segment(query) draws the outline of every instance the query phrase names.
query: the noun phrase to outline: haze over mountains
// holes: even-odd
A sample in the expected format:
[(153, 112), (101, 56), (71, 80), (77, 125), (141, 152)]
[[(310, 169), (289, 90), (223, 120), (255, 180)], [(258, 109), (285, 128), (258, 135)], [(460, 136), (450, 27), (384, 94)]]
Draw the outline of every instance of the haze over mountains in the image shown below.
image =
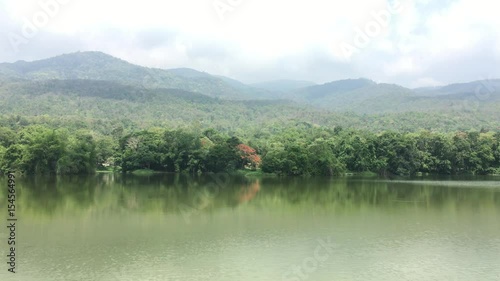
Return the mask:
[[(1, 113), (6, 114), (14, 112), (37, 115), (52, 114), (54, 109), (50, 104), (50, 100), (57, 99), (68, 115), (79, 111), (87, 117), (98, 116), (105, 118), (107, 112), (126, 115), (127, 108), (137, 109), (137, 103), (148, 103), (147, 107), (140, 110), (141, 114), (155, 118), (173, 118), (191, 120), (193, 116), (179, 116), (184, 115), (204, 116), (209, 119), (211, 113), (222, 118), (224, 111), (241, 113), (240, 117), (252, 119), (275, 118), (279, 111), (286, 116), (291, 116), (298, 111), (306, 115), (325, 116), (326, 112), (352, 112), (358, 114), (396, 114), (412, 112), (421, 112), (437, 114), (469, 114), (467, 118), (471, 119), (471, 114), (481, 122), (486, 118), (486, 123), (497, 122), (500, 99), (500, 80), (486, 80), (431, 88), (409, 89), (398, 85), (379, 83), (364, 78), (335, 81), (320, 85), (306, 81), (280, 80), (258, 83), (249, 85), (227, 77), (213, 75), (192, 69), (182, 68), (166, 70), (139, 66), (100, 52), (78, 52), (31, 62), (0, 63), (0, 92), (3, 102), (0, 106)], [(170, 113), (161, 113), (163, 108), (169, 108)], [(106, 104), (115, 104), (116, 111)], [(36, 100), (37, 104), (30, 104), (29, 100)], [(234, 119), (227, 118), (229, 124)], [(124, 107), (123, 102), (131, 103)], [(92, 105), (91, 101), (100, 105)]]
[[(341, 111), (373, 112), (372, 108), (365, 107), (366, 104), (375, 105), (378, 111), (390, 111), (395, 110), (393, 102), (398, 101), (398, 107), (410, 110), (421, 110), (420, 105), (432, 100), (442, 105), (444, 99), (451, 103), (467, 98), (473, 98), (478, 94), (477, 101), (498, 100), (500, 85), (500, 80), (490, 80), (450, 85), (442, 87), (416, 89), (412, 90), (401, 86), (379, 83), (364, 78), (335, 81), (321, 85), (316, 85), (312, 82), (305, 81), (285, 80), (270, 81), (248, 85), (227, 77), (213, 75), (192, 69), (184, 68), (165, 70), (138, 66), (100, 52), (77, 52), (37, 61), (30, 62), (20, 61), (13, 63), (0, 63), (0, 76), (3, 81), (10, 81), (21, 79), (36, 81), (51, 80), (98, 80), (113, 81), (129, 85), (151, 89), (162, 88), (183, 90), (218, 98), (231, 99), (289, 99), (322, 107), (326, 109)], [(380, 100), (392, 101), (387, 108), (378, 104)]]

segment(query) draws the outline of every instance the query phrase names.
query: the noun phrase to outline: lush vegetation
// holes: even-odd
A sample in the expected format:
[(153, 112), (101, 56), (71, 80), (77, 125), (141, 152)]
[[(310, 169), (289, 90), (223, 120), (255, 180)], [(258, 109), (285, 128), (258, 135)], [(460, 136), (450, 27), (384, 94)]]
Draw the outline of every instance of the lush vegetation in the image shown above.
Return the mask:
[(495, 80), (453, 85), (440, 88), (411, 90), (396, 85), (378, 84), (366, 79), (343, 80), (310, 87), (306, 82), (281, 81), (275, 93), (268, 89), (262, 90), (228, 78), (216, 76), (188, 69), (164, 70), (143, 68), (98, 52), (81, 52), (33, 62), (18, 62), (11, 64), (0, 64), (0, 125), (16, 128), (36, 124), (46, 125), (52, 128), (79, 128), (105, 135), (120, 127), (129, 132), (144, 130), (154, 127), (178, 128), (187, 126), (205, 129), (214, 128), (220, 132), (236, 134), (241, 137), (249, 139), (258, 134), (272, 133), (273, 128), (294, 126), (298, 121), (331, 128), (340, 126), (375, 132), (390, 130), (401, 132), (417, 132), (421, 130), (444, 132), (467, 131), (485, 129), (499, 131), (500, 91), (500, 82)]
[(416, 173), (457, 174), (486, 174), (499, 172), (499, 140), (500, 80), (494, 80), (452, 85), (439, 88), (411, 90), (397, 85), (379, 84), (366, 79), (343, 80), (320, 85), (294, 81), (278, 81), (251, 86), (229, 78), (216, 76), (189, 69), (159, 70), (137, 66), (102, 53), (85, 52), (65, 55), (40, 61), (0, 64), (0, 170), (14, 169), (30, 174), (74, 174), (91, 173), (97, 170), (180, 172), (197, 173), (233, 171), (246, 169), (283, 175), (339, 175), (348, 172), (373, 172), (381, 174), (411, 175)]
[(29, 174), (73, 174), (92, 173), (98, 170), (112, 169), (127, 172), (144, 169), (161, 172), (184, 172), (193, 174), (211, 172), (217, 173), (248, 169), (283, 175), (341, 175), (347, 172), (375, 172), (380, 174), (413, 175), (419, 173), (442, 174), (491, 174), (500, 172), (500, 132), (462, 132), (442, 134), (425, 131), (414, 133), (404, 133), (392, 132), (374, 133), (366, 131), (347, 130), (337, 127), (333, 129), (311, 126), (307, 124), (299, 124), (292, 127), (278, 128), (271, 134), (255, 135), (251, 138), (242, 138), (211, 129), (203, 130), (198, 128), (169, 130), (160, 128), (131, 132), (115, 131), (107, 135), (100, 135), (84, 130), (53, 129), (42, 125), (30, 125), (17, 130), (6, 127), (0, 127), (0, 164), (3, 171), (12, 169)]
[(442, 174), (488, 174), (497, 172), (500, 164), (499, 146), (500, 134), (489, 132), (464, 132), (444, 134), (425, 131), (417, 133), (407, 133), (387, 132), (375, 134), (369, 132), (345, 130), (338, 128), (332, 131), (312, 128), (304, 131), (295, 129), (285, 131), (272, 138), (269, 145), (263, 148), (264, 155), (262, 167), (263, 171), (291, 175), (334, 175), (346, 172), (363, 172), (370, 171), (382, 174), (411, 175), (419, 173)]
[(275, 127), (292, 126), (298, 122), (305, 122), (327, 127), (335, 127), (339, 126), (377, 132), (388, 130), (404, 132), (416, 132), (422, 130), (430, 130), (444, 132), (479, 130), (483, 128), (491, 130), (499, 130), (499, 121), (495, 103), (489, 106), (483, 105), (475, 110), (464, 110), (457, 108), (451, 111), (383, 113), (366, 115), (349, 112), (333, 112), (282, 100), (268, 101), (233, 101), (216, 99), (203, 95), (175, 89), (159, 89), (153, 90), (107, 81), (79, 80), (51, 80), (34, 82), (26, 81), (0, 83), (0, 124), (7, 126), (24, 126), (30, 124), (40, 124), (58, 128), (62, 127), (87, 129), (104, 135), (120, 126), (132, 132), (157, 127), (175, 128), (181, 126), (198, 126), (204, 129), (214, 128), (220, 131), (233, 132), (243, 137), (250, 137), (259, 131), (270, 130)]

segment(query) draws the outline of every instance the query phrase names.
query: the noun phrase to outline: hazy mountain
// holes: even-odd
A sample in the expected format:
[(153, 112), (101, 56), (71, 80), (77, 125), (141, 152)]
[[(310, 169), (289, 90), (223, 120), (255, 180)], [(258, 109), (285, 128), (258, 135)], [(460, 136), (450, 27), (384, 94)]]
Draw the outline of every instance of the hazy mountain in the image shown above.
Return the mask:
[[(0, 63), (0, 85), (9, 84), (10, 89), (14, 85), (19, 88), (36, 92), (38, 85), (48, 92), (71, 93), (84, 93), (88, 96), (92, 93), (100, 97), (120, 97), (120, 93), (125, 93), (130, 101), (135, 92), (136, 97), (145, 98), (144, 93), (148, 92), (148, 97), (155, 93), (165, 98), (175, 98), (166, 94), (165, 89), (172, 93), (175, 88), (177, 94), (192, 98), (194, 94), (198, 94), (197, 100), (203, 96), (232, 100), (287, 99), (309, 106), (314, 106), (325, 110), (341, 112), (374, 113), (407, 112), (413, 111), (438, 112), (478, 109), (489, 111), (497, 107), (500, 100), (500, 80), (489, 80), (449, 85), (441, 87), (421, 88), (412, 90), (398, 85), (378, 83), (364, 78), (335, 81), (320, 85), (311, 85), (313, 82), (289, 80), (277, 80), (249, 85), (228, 77), (218, 76), (188, 68), (181, 68), (166, 70), (149, 68), (138, 66), (100, 52), (78, 52), (32, 62), (19, 61), (14, 63)], [(95, 88), (80, 80), (95, 84)], [(28, 83), (24, 89), (22, 83)], [(103, 85), (110, 86), (109, 91)], [(47, 83), (34, 83), (38, 81)]]
[[(212, 128), (233, 132), (238, 132), (244, 135), (250, 132), (258, 133), (258, 128), (270, 128), (279, 127), (298, 122), (322, 125), (328, 127), (342, 126), (377, 131), (392, 129), (406, 131), (412, 131), (421, 129), (464, 130), (483, 127), (490, 128), (498, 127), (498, 109), (493, 102), (487, 110), (465, 110), (457, 107), (454, 111), (424, 112), (403, 112), (393, 113), (387, 110), (391, 106), (383, 106), (386, 99), (381, 99), (378, 105), (367, 104), (368, 108), (377, 109), (379, 105), (383, 107), (380, 114), (363, 115), (350, 112), (334, 112), (283, 100), (257, 100), (253, 101), (223, 100), (200, 94), (177, 89), (152, 89), (120, 83), (115, 81), (81, 80), (20, 80), (0, 84), (0, 122), (7, 124), (49, 123), (56, 128), (67, 126), (82, 128), (90, 128), (107, 135), (118, 126), (132, 130), (157, 126), (166, 127), (193, 126), (201, 128)], [(363, 102), (348, 106), (355, 111)]]
[(455, 95), (465, 96), (470, 95), (476, 95), (480, 96), (493, 95), (500, 93), (500, 79), (492, 79), (490, 80), (483, 80), (475, 81), (467, 83), (461, 83), (451, 84), (446, 86), (429, 88), (420, 88), (415, 90), (418, 94), (428, 96), (435, 96), (446, 95), (450, 96)]
[(100, 52), (78, 52), (32, 62), (19, 61), (14, 63), (0, 63), (0, 75), (9, 78), (19, 78), (31, 80), (68, 79), (81, 79), (115, 81), (126, 84), (140, 86), (150, 89), (163, 88), (174, 88), (203, 94), (214, 97), (233, 99), (246, 99), (253, 98), (251, 88), (245, 93), (219, 78), (209, 74), (186, 68), (166, 70), (138, 66)]
[(288, 80), (272, 80), (274, 81), (269, 81), (251, 84), (251, 86), (262, 89), (274, 92), (283, 93), (281, 94), (286, 93), (294, 91), (303, 88), (315, 85), (315, 83), (313, 82), (308, 81)]
[(260, 88), (249, 85), (237, 80), (224, 76), (215, 75), (215, 77), (219, 78), (234, 88), (239, 90), (247, 99), (269, 100), (282, 99), (281, 96), (276, 94), (275, 92)]
[(460, 110), (471, 110), (471, 101), (476, 109), (489, 110), (495, 106), (489, 103), (500, 100), (500, 80), (477, 81), (469, 83), (455, 84), (442, 87), (422, 88), (413, 90), (393, 84), (376, 83), (367, 79), (348, 79), (310, 87), (298, 90), (292, 96), (294, 100), (304, 102), (319, 107), (335, 111), (351, 111), (361, 113), (410, 112), (408, 111), (445, 112)]
[(196, 124), (205, 127), (234, 131), (258, 127), (262, 124), (283, 124), (296, 121), (326, 124), (333, 121), (337, 122), (342, 118), (331, 118), (330, 113), (324, 111), (285, 100), (255, 100), (251, 101), (241, 100), (223, 100), (200, 94), (177, 89), (150, 89), (128, 85), (113, 81), (91, 80), (41, 80), (35, 81), (24, 80), (0, 84), (0, 116), (15, 116), (12, 118), (34, 118), (40, 122), (50, 120), (63, 123), (69, 120), (79, 123), (86, 123), (100, 131), (104, 132), (119, 123), (127, 128), (159, 126), (182, 126)]
[(429, 94), (427, 93), (437, 92), (443, 87), (441, 86), (436, 86), (432, 87), (422, 87), (413, 89), (413, 92), (417, 95), (422, 95), (424, 96)]
[(228, 86), (239, 92), (237, 96), (242, 98), (249, 99), (261, 99), (268, 98), (272, 99), (275, 97), (269, 92), (246, 84), (234, 79), (228, 77), (217, 75), (213, 75), (205, 72), (201, 72), (193, 69), (187, 68), (179, 68), (175, 69), (168, 69), (167, 71), (177, 76), (185, 78), (191, 81), (195, 81), (210, 80), (219, 82), (220, 81), (224, 82)]
[[(66, 54), (46, 59), (31, 62), (21, 61), (13, 63), (4, 63), (0, 64), (0, 73), (7, 76), (35, 80), (58, 79), (84, 79), (107, 80), (112, 80), (130, 82), (142, 82), (143, 78), (149, 74), (148, 68), (139, 67), (125, 61), (100, 52), (78, 52), (76, 53)], [(175, 79), (172, 75), (170, 79)]]
[(388, 112), (400, 111), (398, 105), (403, 104), (407, 99), (411, 97), (413, 92), (409, 89), (397, 85), (389, 84), (374, 84), (367, 82), (367, 86), (332, 94), (312, 100), (313, 104), (320, 107), (329, 108), (330, 110), (341, 111), (347, 110), (365, 113)]
[[(336, 111), (353, 111), (365, 113), (370, 112), (389, 111), (393, 111), (394, 107), (387, 104), (388, 101), (393, 105), (396, 101), (400, 101), (411, 96), (413, 92), (409, 89), (396, 85), (384, 84), (380, 84), (368, 79), (361, 78), (359, 79), (351, 79), (336, 81), (320, 85), (312, 86), (300, 89), (294, 92), (291, 96), (294, 100), (305, 102), (323, 108)], [(380, 106), (373, 106), (380, 103)]]
[(358, 89), (368, 87), (377, 84), (369, 79), (359, 78), (361, 79), (349, 79), (345, 80), (335, 81), (321, 85), (312, 86), (301, 89), (296, 92), (297, 97), (307, 100), (312, 101), (318, 100), (324, 98), (328, 98), (338, 94), (344, 93)]
[(168, 69), (167, 71), (177, 76), (185, 78), (212, 78), (213, 76), (205, 72), (201, 72), (193, 69), (187, 68), (177, 68), (175, 69)]

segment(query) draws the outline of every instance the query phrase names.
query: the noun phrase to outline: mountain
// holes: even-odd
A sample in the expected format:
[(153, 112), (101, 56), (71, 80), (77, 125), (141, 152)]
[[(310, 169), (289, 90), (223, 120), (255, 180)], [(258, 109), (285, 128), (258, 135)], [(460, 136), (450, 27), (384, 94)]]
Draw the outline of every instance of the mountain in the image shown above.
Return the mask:
[[(100, 52), (78, 52), (32, 62), (19, 61), (14, 63), (0, 63), (0, 76), (11, 79), (42, 80), (56, 79), (61, 80), (76, 79), (114, 81), (130, 85), (139, 85), (147, 89), (172, 88), (199, 93), (214, 97), (230, 99), (253, 99), (253, 88), (247, 86), (246, 93), (217, 77), (203, 72), (185, 68), (168, 70), (138, 66)], [(256, 95), (261, 94), (259, 90), (255, 89)]]
[[(374, 103), (391, 101), (392, 104), (395, 100), (400, 100), (410, 96), (412, 92), (411, 90), (397, 85), (383, 84), (378, 84), (370, 79), (361, 78), (359, 79), (350, 79), (335, 81), (320, 85), (311, 86), (296, 90), (289, 95), (294, 101), (302, 102), (326, 109), (336, 111), (352, 111), (364, 113), (370, 112), (374, 112)], [(385, 107), (383, 105), (375, 107), (380, 109), (375, 111), (376, 112), (392, 111), (393, 107)], [(369, 104), (369, 106), (364, 105)]]
[(331, 97), (340, 94), (374, 85), (376, 85), (376, 83), (368, 79), (361, 78), (359, 79), (351, 79), (336, 81), (328, 83), (321, 85), (312, 86), (301, 89), (296, 92), (297, 97), (310, 101), (319, 100), (326, 97)]
[(292, 93), (288, 96), (293, 100), (333, 111), (350, 111), (365, 114), (404, 112), (450, 112), (458, 110), (472, 110), (471, 106), (478, 110), (492, 111), (500, 106), (497, 102), (500, 102), (500, 80), (491, 80), (477, 81), (469, 83), (453, 84), (444, 87), (422, 88), (413, 90), (394, 84), (376, 83), (370, 80), (361, 78), (336, 81), (320, 85), (303, 88)]
[(490, 79), (488, 80), (483, 80), (475, 81), (467, 83), (463, 83), (451, 84), (446, 86), (430, 88), (424, 88), (416, 89), (419, 95), (426, 96), (438, 96), (459, 97), (476, 96), (479, 98), (485, 98), (488, 96), (497, 97), (500, 93), (500, 79)]
[(210, 128), (249, 137), (268, 134), (280, 128), (295, 124), (321, 125), (331, 129), (338, 126), (375, 131), (389, 130), (410, 131), (417, 131), (421, 129), (446, 131), (467, 130), (474, 128), (498, 128), (498, 107), (488, 111), (416, 112), (391, 112), (363, 115), (350, 112), (334, 112), (284, 100), (224, 100), (178, 89), (149, 89), (139, 86), (128, 85), (114, 81), (92, 80), (18, 80), (0, 84), (0, 125), (16, 128), (32, 124), (46, 124), (55, 128), (86, 128), (107, 136), (120, 127), (128, 131), (156, 127), (174, 128), (187, 126), (200, 129)]
[(269, 81), (251, 84), (251, 86), (273, 92), (281, 93), (285, 93), (297, 90), (303, 88), (316, 85), (315, 84), (315, 83), (309, 81), (287, 80), (271, 80), (273, 81)]
[(234, 88), (240, 90), (243, 95), (249, 99), (269, 100), (282, 99), (280, 96), (276, 95), (276, 93), (268, 90), (252, 86), (231, 78), (223, 76), (216, 75), (214, 76), (222, 80)]
[(413, 89), (413, 91), (415, 94), (424, 96), (428, 94), (426, 93), (430, 93), (434, 92), (436, 93), (443, 87), (441, 86), (432, 86), (430, 87), (421, 87)]
[(167, 71), (179, 77), (188, 78), (188, 79), (193, 78), (212, 78), (213, 76), (205, 72), (201, 72), (193, 69), (187, 68), (177, 68), (175, 69), (168, 69)]
[[(441, 87), (421, 88), (412, 90), (398, 85), (379, 83), (363, 78), (334, 81), (320, 85), (311, 85), (312, 81), (278, 80), (249, 85), (227, 77), (214, 75), (189, 68), (181, 68), (166, 70), (139, 66), (100, 52), (79, 52), (31, 62), (20, 61), (13, 63), (0, 63), (0, 90), (2, 95), (11, 93), (17, 89), (26, 93), (39, 91), (38, 86), (44, 89), (44, 96), (51, 94), (67, 97), (83, 95), (89, 97), (131, 101), (136, 102), (133, 97), (143, 99), (147, 98), (157, 101), (162, 98), (161, 103), (167, 103), (170, 98), (173, 104), (197, 103), (207, 97), (224, 100), (261, 100), (261, 102), (250, 102), (262, 106), (272, 104), (283, 104), (285, 99), (294, 102), (294, 106), (309, 110), (314, 108), (331, 112), (353, 112), (359, 114), (383, 114), (412, 112), (443, 113), (470, 111), (480, 111), (492, 114), (491, 118), (497, 118), (498, 114), (495, 110), (500, 109), (500, 80), (487, 80), (456, 84)], [(188, 99), (182, 101), (182, 94)]]
[[(13, 63), (4, 63), (0, 64), (0, 74), (5, 76), (33, 80), (60, 79), (86, 79), (105, 80), (130, 81), (141, 82), (149, 73), (148, 69), (143, 67), (139, 67), (125, 61), (100, 52), (76, 52), (78, 53), (67, 54), (47, 59), (30, 62), (20, 61)], [(171, 79), (176, 79), (172, 75)]]
[(370, 83), (363, 87), (356, 88), (352, 90), (341, 91), (312, 101), (312, 104), (321, 107), (328, 108), (335, 111), (343, 111), (347, 110), (356, 112), (365, 113), (396, 112), (402, 111), (397, 108), (412, 96), (412, 91), (399, 85), (387, 84), (372, 84)]
[[(110, 126), (120, 123), (129, 128), (138, 127), (146, 128), (153, 125), (160, 126), (183, 126), (197, 121), (201, 126), (234, 130), (263, 123), (290, 120), (296, 118), (299, 113), (305, 115), (315, 115), (315, 109), (302, 106), (289, 101), (263, 101), (223, 100), (200, 94), (177, 89), (151, 89), (119, 83), (114, 81), (92, 80), (71, 80), (19, 81), (0, 84), (0, 117), (12, 115), (61, 122), (70, 119), (77, 123), (84, 122), (96, 127), (100, 123), (106, 123)], [(99, 128), (98, 131), (104, 132), (110, 128)]]

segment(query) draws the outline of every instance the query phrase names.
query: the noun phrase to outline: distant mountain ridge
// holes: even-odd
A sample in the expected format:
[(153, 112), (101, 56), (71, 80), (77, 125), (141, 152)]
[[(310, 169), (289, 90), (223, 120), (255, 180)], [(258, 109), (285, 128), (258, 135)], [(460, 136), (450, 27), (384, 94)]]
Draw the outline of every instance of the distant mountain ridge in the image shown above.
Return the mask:
[[(451, 111), (461, 107), (468, 108), (470, 101), (489, 110), (495, 107), (500, 100), (500, 79), (495, 79), (455, 84), (439, 87), (420, 88), (412, 90), (398, 85), (378, 83), (366, 78), (340, 80), (318, 85), (308, 81), (284, 80), (277, 80), (252, 84), (246, 84), (234, 79), (187, 68), (163, 69), (142, 67), (101, 52), (77, 52), (31, 62), (21, 61), (13, 63), (0, 63), (0, 85), (12, 83), (25, 83), (22, 81), (71, 81), (70, 85), (82, 85), (82, 88), (90, 91), (91, 87), (84, 86), (77, 80), (111, 82), (106, 85), (113, 88), (109, 93), (117, 93), (121, 85), (145, 89), (161, 93), (165, 89), (176, 90), (187, 95), (192, 93), (225, 100), (290, 100), (300, 104), (317, 107), (325, 110), (341, 112), (349, 111), (365, 114), (418, 111)], [(44, 83), (45, 87), (52, 85), (60, 90), (65, 88), (64, 83), (60, 84)]]
[(138, 66), (125, 61), (100, 52), (76, 52), (78, 53), (67, 54), (47, 59), (30, 62), (19, 61), (14, 63), (4, 63), (0, 64), (0, 75), (8, 78), (34, 80), (43, 80), (58, 79), (58, 80), (77, 79), (115, 81), (126, 84), (139, 85), (149, 89), (162, 88), (174, 88), (203, 94), (214, 97), (233, 99), (245, 99), (240, 89), (237, 89), (225, 82), (221, 79), (212, 75), (187, 68), (167, 70)]
[(361, 78), (359, 79), (351, 79), (335, 81), (327, 83), (320, 85), (311, 86), (300, 90), (299, 93), (309, 100), (321, 99), (328, 95), (332, 95), (340, 93), (347, 92), (370, 86), (376, 85), (376, 83), (368, 79)]
[(269, 81), (251, 84), (251, 86), (275, 92), (284, 93), (316, 85), (314, 82), (307, 81), (287, 80), (271, 80), (273, 81)]

